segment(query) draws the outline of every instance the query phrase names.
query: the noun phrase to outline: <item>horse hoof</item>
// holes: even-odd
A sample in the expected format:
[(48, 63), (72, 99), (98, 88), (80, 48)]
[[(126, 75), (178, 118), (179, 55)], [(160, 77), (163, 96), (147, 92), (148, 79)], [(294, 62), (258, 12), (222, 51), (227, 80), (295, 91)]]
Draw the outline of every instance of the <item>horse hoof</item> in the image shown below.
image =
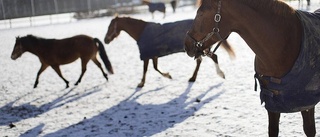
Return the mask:
[(140, 88), (142, 88), (144, 85), (144, 83), (139, 83), (137, 87)]
[(190, 78), (188, 82), (195, 82), (196, 80), (194, 78)]
[(105, 77), (108, 82), (108, 75), (106, 74), (102, 75)]
[(168, 73), (164, 73), (163, 76), (167, 78), (172, 79), (171, 75)]
[(222, 78), (225, 79), (225, 76), (223, 72), (217, 74)]
[(36, 81), (33, 88), (37, 88), (38, 82)]

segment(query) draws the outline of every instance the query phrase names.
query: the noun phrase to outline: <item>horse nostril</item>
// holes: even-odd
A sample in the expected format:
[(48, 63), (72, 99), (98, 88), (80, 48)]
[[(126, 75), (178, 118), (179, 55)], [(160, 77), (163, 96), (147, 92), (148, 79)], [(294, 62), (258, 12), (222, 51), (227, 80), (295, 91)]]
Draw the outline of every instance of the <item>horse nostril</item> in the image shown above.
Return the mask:
[(11, 59), (14, 60), (18, 59), (17, 58), (17, 56), (13, 55), (11, 55)]
[(186, 52), (189, 57), (194, 57), (195, 56), (195, 52), (194, 54), (193, 50), (188, 49), (187, 45), (185, 48), (185, 50)]
[(104, 41), (106, 43), (104, 44), (109, 44), (109, 41), (106, 37)]

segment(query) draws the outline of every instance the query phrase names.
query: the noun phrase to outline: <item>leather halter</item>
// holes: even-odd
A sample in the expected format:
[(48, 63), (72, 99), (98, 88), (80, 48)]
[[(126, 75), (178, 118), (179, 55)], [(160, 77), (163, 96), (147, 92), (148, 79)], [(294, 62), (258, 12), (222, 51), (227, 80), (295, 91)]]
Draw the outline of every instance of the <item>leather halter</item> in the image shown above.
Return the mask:
[[(194, 45), (196, 48), (196, 54), (195, 58), (199, 58), (201, 55), (206, 56), (214, 54), (214, 53), (225, 39), (222, 38), (219, 32), (220, 32), (219, 25), (220, 20), (221, 22), (221, 13), (220, 15), (221, 7), (221, 0), (219, 0), (218, 4), (218, 8), (216, 13), (214, 17), (215, 25), (211, 32), (206, 35), (202, 40), (198, 41), (189, 34), (189, 32), (187, 32), (187, 35), (194, 41)], [(215, 47), (214, 51), (211, 52), (210, 49), (208, 50), (203, 49), (204, 42), (205, 42), (210, 39), (214, 34), (219, 40), (219, 41), (218, 45)]]

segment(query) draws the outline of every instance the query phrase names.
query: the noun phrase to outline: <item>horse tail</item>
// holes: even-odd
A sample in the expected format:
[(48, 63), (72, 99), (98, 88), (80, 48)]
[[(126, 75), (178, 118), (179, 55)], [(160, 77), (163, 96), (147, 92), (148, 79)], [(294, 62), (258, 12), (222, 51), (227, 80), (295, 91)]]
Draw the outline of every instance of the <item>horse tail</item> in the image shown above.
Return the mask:
[(230, 45), (228, 41), (223, 41), (222, 44), (223, 48), (226, 50), (232, 60), (233, 59), (235, 58), (235, 53), (233, 49)]
[(98, 43), (99, 54), (101, 58), (105, 65), (105, 66), (109, 73), (113, 74), (114, 72), (110, 61), (108, 57), (103, 44), (102, 43), (98, 38), (95, 38), (93, 39), (95, 43)]

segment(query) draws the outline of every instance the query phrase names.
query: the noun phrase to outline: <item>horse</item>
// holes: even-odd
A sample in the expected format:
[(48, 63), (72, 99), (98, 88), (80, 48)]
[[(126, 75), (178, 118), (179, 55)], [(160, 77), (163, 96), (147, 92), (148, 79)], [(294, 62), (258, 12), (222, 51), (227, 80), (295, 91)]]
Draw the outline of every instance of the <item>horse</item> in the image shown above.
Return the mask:
[[(128, 33), (133, 39), (137, 41), (137, 45), (139, 46), (140, 54), (140, 59), (144, 61), (143, 70), (143, 76), (141, 81), (137, 87), (143, 87), (145, 83), (146, 74), (148, 66), (149, 59), (153, 59), (153, 65), (155, 70), (165, 77), (172, 78), (169, 73), (164, 73), (159, 70), (157, 66), (158, 61), (158, 57), (168, 55), (173, 53), (184, 52), (184, 48), (183, 40), (184, 42), (184, 37), (187, 31), (191, 26), (193, 20), (186, 20), (169, 23), (166, 23), (161, 25), (157, 23), (151, 22), (145, 22), (145, 21), (128, 17), (120, 17), (116, 16), (110, 23), (104, 40), (107, 45), (115, 38), (119, 35), (122, 30)], [(220, 68), (219, 68), (217, 56), (214, 54), (206, 54), (215, 62), (216, 70), (218, 75), (224, 78), (224, 75)], [(200, 65), (201, 61), (200, 57), (197, 61), (197, 65), (194, 72), (192, 76), (189, 80), (189, 82), (195, 82)], [(226, 41), (222, 45), (224, 48), (229, 53), (230, 57), (234, 57), (234, 51)]]
[(82, 71), (80, 76), (75, 85), (77, 85), (80, 83), (83, 76), (86, 71), (86, 66), (89, 60), (92, 60), (99, 68), (103, 74), (103, 75), (108, 81), (108, 76), (104, 71), (100, 63), (96, 57), (97, 52), (99, 51), (100, 56), (106, 67), (109, 73), (114, 74), (113, 69), (102, 43), (99, 39), (84, 35), (77, 35), (69, 38), (61, 39), (48, 39), (42, 38), (32, 35), (28, 35), (23, 37), (16, 37), (15, 45), (11, 55), (11, 59), (15, 60), (20, 57), (21, 57), (24, 52), (29, 52), (37, 56), (41, 63), (41, 67), (37, 74), (35, 83), (34, 84), (34, 88), (36, 88), (39, 82), (39, 77), (42, 72), (50, 65), (55, 71), (63, 80), (66, 84), (66, 88), (70, 87), (69, 86), (69, 82), (63, 77), (59, 67), (61, 65), (70, 63), (80, 58), (81, 60)]
[(320, 49), (318, 42), (320, 33), (316, 24), (320, 24), (320, 12), (311, 13), (294, 9), (282, 1), (276, 0), (203, 0), (202, 5), (198, 8), (194, 23), (188, 32), (185, 38), (185, 49), (187, 54), (191, 57), (197, 57), (201, 55), (205, 49), (214, 43), (225, 40), (233, 32), (238, 33), (252, 50), (255, 54), (255, 80), (259, 82), (261, 91), (260, 98), (268, 113), (268, 118), (269, 122), (268, 133), (270, 137), (278, 136), (279, 132), (279, 121), (281, 113), (286, 113), (301, 112), (303, 119), (303, 126), (305, 134), (309, 137), (314, 137), (316, 133), (314, 111), (316, 105), (320, 99), (320, 87), (319, 81), (320, 69), (319, 65)]
[(154, 14), (153, 14), (155, 11), (158, 11), (163, 13), (163, 15), (164, 13), (163, 18), (165, 18), (166, 10), (165, 4), (161, 2), (154, 3), (149, 1), (150, 0), (143, 0), (142, 3), (143, 4), (147, 5), (148, 7), (149, 12), (150, 12), (152, 13), (152, 19), (154, 18)]
[(171, 6), (173, 10), (173, 13), (175, 13), (177, 6), (177, 0), (174, 0), (170, 1)]
[[(310, 6), (310, 0), (306, 0), (307, 2), (307, 6)], [(300, 4), (300, 0), (299, 1), (299, 6)], [(303, 1), (302, 2), (303, 4)]]

